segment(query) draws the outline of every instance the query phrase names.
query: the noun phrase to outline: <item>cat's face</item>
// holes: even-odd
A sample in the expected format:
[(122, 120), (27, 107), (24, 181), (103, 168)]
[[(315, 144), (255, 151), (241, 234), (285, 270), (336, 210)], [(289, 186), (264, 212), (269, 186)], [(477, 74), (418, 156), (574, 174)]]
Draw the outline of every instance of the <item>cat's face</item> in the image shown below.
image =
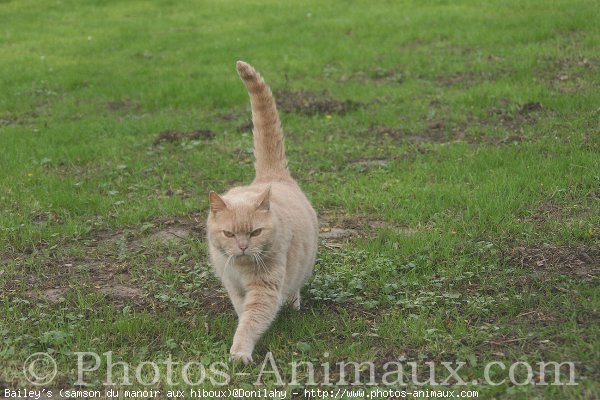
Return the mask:
[(273, 242), (274, 234), (273, 218), (269, 208), (270, 189), (254, 199), (223, 199), (212, 191), (210, 197), (211, 213), (207, 225), (209, 241), (226, 257), (241, 257), (258, 262), (257, 257), (264, 259), (269, 257), (269, 251)]

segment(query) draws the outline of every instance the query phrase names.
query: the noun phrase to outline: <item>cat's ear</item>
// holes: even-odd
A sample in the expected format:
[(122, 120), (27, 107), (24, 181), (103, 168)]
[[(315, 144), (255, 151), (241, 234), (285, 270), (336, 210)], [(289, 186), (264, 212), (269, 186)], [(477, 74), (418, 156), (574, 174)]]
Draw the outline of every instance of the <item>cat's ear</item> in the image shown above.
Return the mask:
[(259, 196), (259, 200), (257, 204), (257, 210), (264, 211), (269, 211), (270, 207), (271, 186), (269, 185), (263, 193)]
[(223, 200), (216, 192), (212, 191), (210, 191), (209, 195), (209, 199), (211, 212), (216, 213), (223, 210), (227, 209), (227, 205), (226, 204)]

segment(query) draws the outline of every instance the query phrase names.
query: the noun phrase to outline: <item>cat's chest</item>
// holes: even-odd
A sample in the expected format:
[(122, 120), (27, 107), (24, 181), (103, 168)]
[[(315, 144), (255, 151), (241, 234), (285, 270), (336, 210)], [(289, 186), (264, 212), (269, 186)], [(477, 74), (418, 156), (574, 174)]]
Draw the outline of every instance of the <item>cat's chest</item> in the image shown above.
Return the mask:
[(255, 275), (256, 265), (253, 261), (240, 259), (231, 262), (230, 268), (226, 268), (225, 275), (226, 279), (235, 284), (241, 288), (245, 287), (249, 280)]

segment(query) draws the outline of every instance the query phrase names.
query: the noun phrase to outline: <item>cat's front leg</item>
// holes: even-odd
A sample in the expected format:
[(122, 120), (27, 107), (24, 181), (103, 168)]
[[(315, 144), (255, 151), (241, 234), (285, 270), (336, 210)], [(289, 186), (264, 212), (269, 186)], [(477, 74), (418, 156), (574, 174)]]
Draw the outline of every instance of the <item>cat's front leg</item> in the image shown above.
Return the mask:
[(276, 316), (282, 304), (281, 287), (281, 283), (275, 280), (261, 279), (249, 284), (247, 290), (244, 302), (244, 309), (241, 316), (233, 339), (233, 343), (230, 352), (230, 358), (235, 361), (241, 361), (246, 364), (252, 361), (252, 353), (257, 341), (268, 328)]
[(293, 295), (289, 296), (288, 301), (289, 305), (290, 304), (294, 310), (299, 311), (301, 307), (300, 296), (300, 291), (298, 288)]
[(244, 298), (243, 294), (236, 285), (229, 281), (225, 280), (223, 282), (224, 286), (227, 291), (232, 304), (239, 319), (243, 313), (244, 305)]

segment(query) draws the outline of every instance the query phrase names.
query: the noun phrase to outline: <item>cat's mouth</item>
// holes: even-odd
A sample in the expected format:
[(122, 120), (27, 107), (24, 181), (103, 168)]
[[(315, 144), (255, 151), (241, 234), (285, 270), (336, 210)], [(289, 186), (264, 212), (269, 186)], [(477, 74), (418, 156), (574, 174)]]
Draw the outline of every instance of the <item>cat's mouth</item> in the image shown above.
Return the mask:
[(265, 262), (263, 258), (259, 255), (255, 253), (251, 253), (245, 252), (234, 256), (235, 263), (241, 265), (256, 265), (261, 266), (265, 264)]
[(239, 254), (234, 256), (236, 259), (241, 260), (249, 260), (253, 259), (253, 258), (252, 254), (248, 253), (241, 253)]
[(241, 254), (233, 256), (233, 263), (238, 266), (247, 268), (252, 267), (259, 264), (257, 263), (259, 263), (253, 255), (254, 254), (248, 253), (241, 253)]
[(245, 252), (240, 252), (237, 254), (232, 255), (233, 259), (237, 260), (235, 261), (249, 262), (254, 260), (255, 258), (254, 254), (247, 251)]

